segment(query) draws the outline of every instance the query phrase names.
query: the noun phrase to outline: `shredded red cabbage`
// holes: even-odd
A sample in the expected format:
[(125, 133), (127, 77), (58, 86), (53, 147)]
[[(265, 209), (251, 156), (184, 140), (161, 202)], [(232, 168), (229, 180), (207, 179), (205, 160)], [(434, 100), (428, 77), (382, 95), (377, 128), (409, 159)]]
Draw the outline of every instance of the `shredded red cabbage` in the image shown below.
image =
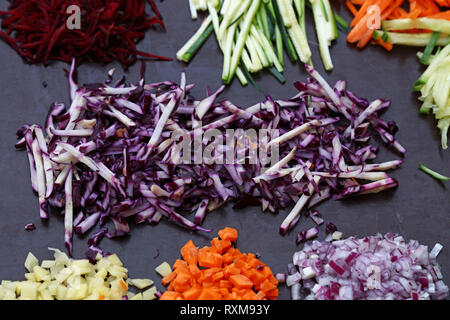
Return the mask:
[[(201, 227), (207, 213), (233, 199), (236, 208), (259, 204), (266, 210), (274, 212), (297, 203), (282, 224), (279, 231), (283, 234), (295, 226), (304, 207), (310, 208), (331, 197), (338, 199), (360, 194), (374, 193), (398, 186), (397, 182), (384, 172), (401, 166), (402, 160), (396, 160), (383, 163), (372, 163), (376, 158), (379, 147), (368, 143), (374, 133), (386, 140), (389, 146), (403, 154), (405, 150), (393, 137), (397, 128), (392, 122), (386, 123), (377, 114), (390, 104), (379, 99), (371, 102), (357, 97), (345, 89), (345, 82), (341, 81), (332, 89), (315, 70), (306, 66), (312, 77), (305, 83), (296, 82), (299, 93), (289, 100), (273, 100), (269, 97), (264, 101), (246, 109), (236, 106), (226, 99), (219, 100), (223, 87), (199, 102), (189, 94), (194, 85), (187, 84), (183, 73), (180, 85), (170, 81), (147, 84), (143, 80), (137, 84), (126, 83), (125, 77), (114, 83), (110, 77), (106, 83), (78, 86), (74, 78), (75, 68), (74, 62), (68, 77), (72, 103), (68, 110), (62, 103), (55, 103), (51, 109), (44, 129), (37, 125), (27, 125), (19, 129), (17, 148), (27, 148), (30, 165), (32, 187), (39, 195), (41, 218), (48, 219), (48, 206), (61, 209), (65, 215), (65, 239), (68, 250), (72, 251), (72, 229), (77, 234), (83, 234), (100, 225), (100, 229), (89, 240), (90, 247), (97, 247), (100, 239), (124, 236), (130, 232), (130, 221), (137, 223), (157, 223), (164, 217), (193, 231), (211, 231)], [(232, 159), (244, 159), (225, 164), (215, 161), (196, 162), (196, 147), (190, 155), (179, 148), (184, 138), (207, 133), (212, 129), (218, 130), (224, 141), (231, 137), (234, 145), (240, 145), (232, 153)], [(238, 143), (227, 129), (260, 130), (276, 130), (280, 135), (261, 141)], [(251, 152), (262, 145), (273, 155), (272, 147), (279, 150), (279, 160), (268, 168), (262, 159), (250, 159)], [(218, 150), (229, 151), (228, 146), (218, 146), (211, 154), (214, 161), (218, 155)], [(212, 146), (206, 138), (200, 141), (203, 151)], [(114, 225), (114, 231), (103, 229), (108, 221)], [(187, 154), (191, 162), (187, 164), (178, 160)], [(304, 235), (308, 238), (316, 235), (316, 228)], [(185, 134), (179, 139), (174, 137), (175, 131)], [(315, 218), (318, 224), (322, 222), (316, 214)]]

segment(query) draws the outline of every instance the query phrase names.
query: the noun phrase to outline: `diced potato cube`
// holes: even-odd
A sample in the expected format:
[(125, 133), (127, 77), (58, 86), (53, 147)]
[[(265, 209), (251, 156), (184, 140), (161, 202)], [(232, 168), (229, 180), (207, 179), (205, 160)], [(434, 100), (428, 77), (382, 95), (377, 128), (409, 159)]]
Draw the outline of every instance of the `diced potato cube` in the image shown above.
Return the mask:
[(155, 268), (155, 270), (161, 277), (165, 277), (166, 276), (172, 272), (172, 270), (170, 266), (167, 262), (163, 262), (163, 263), (159, 265), (159, 266)]
[(41, 267), (47, 269), (49, 269), (55, 265), (57, 263), (53, 260), (43, 260), (41, 263)]
[(71, 265), (70, 266), (74, 273), (81, 275), (83, 275), (89, 273), (91, 270), (91, 266), (92, 266), (89, 261), (90, 260), (84, 259), (82, 260), (73, 260)]
[(122, 267), (123, 265), (121, 261), (116, 254), (111, 254), (113, 255), (108, 256), (106, 259), (113, 265), (121, 266)]
[(104, 268), (100, 269), (99, 269), (96, 274), (95, 277), (97, 277), (103, 280), (105, 279), (108, 273), (108, 271)]
[(152, 280), (148, 279), (130, 279), (130, 283), (134, 286), (139, 289), (144, 289), (151, 286), (154, 282)]
[(157, 291), (156, 287), (151, 287), (142, 293), (143, 297), (143, 300), (152, 300), (156, 299), (156, 295)]
[(143, 300), (143, 298), (142, 293), (139, 293), (135, 295), (129, 300)]
[(86, 283), (82, 283), (78, 286), (74, 287), (69, 287), (68, 290), (67, 288), (66, 299), (71, 300), (79, 300), (84, 299), (87, 295), (87, 285)]
[(58, 283), (62, 283), (72, 274), (72, 270), (69, 268), (65, 268), (59, 272), (56, 276), (55, 279)]
[(25, 275), (25, 279), (31, 281), (35, 282), (36, 281), (35, 274), (33, 273), (26, 273)]
[(14, 292), (10, 290), (5, 290), (3, 297), (3, 300), (15, 300), (17, 299), (16, 296), (15, 292)]
[(65, 300), (66, 298), (67, 287), (66, 287), (63, 285), (58, 285), (56, 292), (56, 299), (59, 300)]
[(20, 283), (20, 296), (25, 299), (36, 300), (38, 295), (38, 288), (40, 285), (40, 283), (37, 283), (29, 281), (24, 281)]
[(58, 249), (50, 248), (48, 249), (54, 251), (54, 253), (55, 263), (58, 264), (68, 265), (70, 261), (69, 257), (63, 252)]
[(47, 270), (37, 265), (33, 268), (33, 272), (35, 276), (36, 281), (40, 282), (41, 281), (42, 281), (44, 276), (49, 275), (50, 275), (50, 272)]
[(29, 252), (24, 264), (26, 269), (30, 272), (33, 272), (33, 269), (34, 267), (39, 265), (39, 262), (37, 258), (30, 252)]
[(113, 276), (119, 278), (127, 278), (127, 269), (124, 268), (118, 265), (112, 265), (108, 270), (109, 273)]

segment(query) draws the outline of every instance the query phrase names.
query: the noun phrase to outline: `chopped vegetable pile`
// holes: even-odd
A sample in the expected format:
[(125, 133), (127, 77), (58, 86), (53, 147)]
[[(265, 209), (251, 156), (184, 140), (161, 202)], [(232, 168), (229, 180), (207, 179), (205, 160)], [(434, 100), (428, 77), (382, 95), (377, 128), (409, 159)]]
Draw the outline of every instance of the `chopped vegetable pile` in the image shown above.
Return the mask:
[[(26, 281), (2, 281), (0, 287), (0, 300), (126, 300), (155, 300), (157, 291), (153, 285), (153, 281), (148, 279), (128, 279), (128, 270), (123, 265), (119, 258), (115, 254), (104, 257), (98, 254), (94, 264), (87, 260), (77, 260), (69, 259), (67, 255), (57, 249), (48, 248), (54, 252), (54, 260), (44, 260), (39, 266), (39, 261), (33, 254), (29, 253), (24, 265), (28, 271), (25, 275)], [(135, 294), (128, 290), (131, 285), (140, 290), (149, 289)]]
[[(41, 63), (46, 64), (53, 60), (63, 61), (69, 63), (76, 57), (78, 63), (88, 60), (105, 64), (118, 60), (125, 68), (136, 62), (137, 57), (167, 60), (171, 59), (140, 51), (136, 48), (136, 44), (144, 38), (146, 32), (149, 28), (159, 26), (165, 29), (161, 14), (153, 0), (137, 0), (133, 1), (125, 0), (78, 1), (22, 0), (10, 0), (8, 11), (0, 11), (1, 26), (4, 31), (0, 31), (0, 38), (7, 43), (28, 63)], [(68, 25), (72, 18), (72, 9), (74, 5), (78, 6), (80, 15), (80, 28), (69, 29)], [(147, 1), (155, 15), (150, 16), (146, 11)]]
[(211, 242), (211, 247), (206, 246), (198, 249), (191, 239), (181, 250), (182, 259), (176, 260), (170, 273), (164, 274), (161, 284), (168, 286), (168, 290), (162, 294), (160, 300), (275, 300), (278, 295), (278, 282), (272, 273), (271, 269), (263, 263), (252, 253), (246, 254), (237, 249), (232, 247), (232, 243), (237, 241), (238, 230), (228, 227), (218, 232), (220, 239), (216, 237)]
[[(372, 102), (358, 97), (346, 89), (346, 81), (339, 81), (332, 89), (315, 70), (305, 65), (312, 77), (305, 83), (295, 83), (299, 93), (290, 100), (274, 100), (270, 98), (247, 109), (241, 109), (228, 100), (217, 100), (224, 87), (201, 101), (194, 100), (189, 94), (194, 85), (187, 85), (184, 73), (179, 86), (172, 82), (128, 85), (123, 78), (116, 83), (86, 85), (78, 88), (73, 76), (75, 68), (72, 64), (69, 81), (72, 103), (68, 111), (62, 103), (55, 103), (51, 109), (44, 130), (38, 125), (25, 125), (17, 132), (19, 140), (15, 147), (27, 149), (33, 190), (39, 195), (40, 217), (47, 220), (49, 205), (65, 214), (65, 242), (70, 254), (72, 250), (72, 233), (84, 234), (96, 225), (101, 227), (89, 239), (88, 257), (95, 257), (99, 251), (98, 243), (105, 235), (109, 238), (123, 236), (130, 232), (129, 222), (133, 220), (137, 223), (157, 223), (163, 216), (191, 230), (210, 231), (201, 227), (205, 214), (234, 199), (236, 209), (261, 203), (263, 210), (277, 211), (297, 203), (280, 227), (282, 235), (293, 228), (299, 219), (303, 207), (311, 207), (328, 198), (340, 199), (362, 194), (375, 193), (397, 186), (397, 182), (384, 172), (401, 166), (402, 160), (374, 163), (379, 147), (369, 144), (374, 132), (390, 147), (403, 155), (406, 150), (393, 138), (397, 128), (395, 123), (382, 121), (378, 114), (389, 106), (389, 102), (377, 99)], [(198, 163), (196, 152), (209, 148), (207, 134), (213, 129), (233, 142), (226, 163), (218, 160), (221, 155), (216, 148), (213, 158), (201, 158)], [(182, 140), (200, 134), (201, 141), (188, 154), (188, 163), (180, 161)], [(279, 160), (268, 167), (263, 153), (254, 158), (252, 151), (258, 148), (279, 151)], [(251, 141), (250, 130), (277, 129), (278, 137), (261, 135), (259, 141)], [(230, 133), (228, 129), (246, 129), (241, 135)], [(111, 232), (104, 226), (108, 222), (113, 222), (115, 230)], [(194, 222), (185, 217), (194, 213)], [(227, 162), (231, 152), (232, 163)]]
[(305, 245), (301, 251), (295, 253), (293, 257), (293, 263), (288, 266), (289, 273), (287, 277), (279, 276), (280, 279), (285, 278), (287, 284), (291, 289), (292, 299), (299, 300), (305, 292), (307, 300), (414, 300), (445, 299), (448, 295), (449, 290), (443, 281), (443, 276), (435, 259), (443, 247), (438, 243), (429, 253), (427, 246), (420, 245), (418, 241), (412, 240), (408, 243), (401, 236), (387, 233), (384, 237), (380, 235), (367, 237), (360, 239), (354, 237), (331, 242), (326, 241), (322, 242), (316, 241)]
[(371, 41), (380, 45), (389, 51), (396, 45), (421, 46), (425, 47), (431, 40), (438, 45), (447, 45), (450, 41), (450, 10), (443, 11), (445, 7), (450, 7), (450, 2), (447, 0), (409, 0), (409, 11), (405, 10), (403, 4), (408, 1), (402, 0), (346, 0), (346, 5), (355, 17), (349, 26), (352, 28), (346, 40), (351, 43), (357, 43), (358, 48), (363, 48)]
[(214, 32), (219, 46), (224, 56), (222, 79), (224, 83), (229, 84), (236, 75), (243, 86), (249, 82), (256, 86), (251, 74), (267, 68), (280, 82), (284, 83), (283, 69), (283, 47), (285, 48), (291, 61), (296, 61), (300, 59), (303, 63), (311, 63), (311, 53), (306, 34), (305, 18), (307, 2), (311, 6), (314, 16), (321, 55), (326, 70), (331, 70), (333, 66), (329, 50), (332, 41), (337, 39), (338, 35), (336, 20), (340, 26), (346, 23), (334, 13), (328, 0), (299, 0), (291, 1), (269, 0), (191, 0), (189, 2), (192, 18), (196, 20), (199, 10), (207, 10), (209, 14), (195, 34), (190, 39), (176, 54), (179, 61), (189, 62), (210, 35)]
[(438, 127), (441, 133), (441, 142), (443, 150), (448, 148), (448, 136), (450, 124), (450, 42), (448, 45), (441, 49), (433, 56), (429, 57), (429, 65), (426, 70), (414, 85), (414, 91), (421, 93), (420, 99), (423, 103), (420, 109), (420, 113), (425, 114), (429, 114), (432, 112), (438, 121)]

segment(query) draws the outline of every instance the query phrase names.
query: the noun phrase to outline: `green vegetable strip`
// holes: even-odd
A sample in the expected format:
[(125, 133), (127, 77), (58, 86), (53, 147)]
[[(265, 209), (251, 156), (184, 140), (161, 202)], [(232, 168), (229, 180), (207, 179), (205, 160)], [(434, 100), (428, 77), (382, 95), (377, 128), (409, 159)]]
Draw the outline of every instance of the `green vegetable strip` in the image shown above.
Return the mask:
[(189, 49), (183, 56), (183, 61), (188, 62), (190, 61), (200, 48), (213, 32), (214, 28), (212, 24), (210, 24), (203, 34), (201, 36)]
[(246, 78), (250, 84), (254, 87), (259, 91), (261, 91), (257, 84), (256, 83), (251, 75), (243, 62), (241, 62), (240, 67), (242, 70)]
[(281, 83), (283, 84), (287, 81), (286, 80), (282, 73), (280, 73), (275, 67), (272, 67), (268, 68), (269, 72)]
[(419, 60), (424, 64), (428, 64), (429, 62), (430, 57), (436, 45), (436, 43), (440, 34), (440, 32), (433, 32), (433, 34), (430, 39), (430, 40), (425, 49), (422, 58)]
[(223, 80), (227, 84), (229, 84), (234, 76), (239, 63), (240, 63), (242, 52), (250, 30), (251, 25), (255, 15), (258, 11), (261, 0), (253, 0), (243, 22), (243, 25), (240, 31), (238, 39), (232, 55), (230, 71), (227, 78)]
[(284, 62), (284, 60), (283, 41), (280, 30), (278, 26), (276, 26), (275, 32), (276, 38), (277, 56), (279, 61), (282, 66)]
[[(412, 34), (407, 33), (389, 32), (385, 32), (386, 36), (386, 42), (394, 44), (412, 46), (425, 47), (429, 42), (433, 34), (426, 33)], [(438, 38), (436, 45), (439, 46), (444, 46), (450, 43), (450, 36), (441, 34)], [(374, 38), (377, 39), (383, 37), (383, 31), (374, 30)]]
[(442, 175), (428, 168), (421, 164), (419, 164), (419, 168), (426, 173), (436, 179), (442, 181), (450, 181), (450, 178)]
[(328, 71), (333, 69), (333, 65), (329, 49), (329, 41), (331, 33), (329, 29), (329, 24), (325, 21), (325, 17), (323, 13), (321, 2), (319, 4), (319, 0), (311, 1), (315, 23), (317, 36), (319, 43), (319, 47), (322, 61), (326, 70)]
[(223, 71), (222, 76), (223, 82), (227, 80), (229, 76), (231, 68), (231, 63), (233, 47), (233, 40), (236, 30), (236, 25), (234, 24), (227, 30), (226, 37), (224, 34), (224, 36), (226, 40), (224, 46), (224, 52)]
[(388, 31), (392, 31), (416, 29), (424, 29), (432, 31), (437, 31), (446, 34), (450, 34), (450, 21), (443, 19), (419, 18), (415, 19), (401, 19), (387, 20), (383, 21), (382, 25), (384, 30)]
[(277, 4), (276, 0), (275, 1), (271, 1), (274, 11), (278, 28), (279, 28), (284, 45), (289, 57), (292, 62), (298, 61), (298, 57), (296, 53), (293, 45), (288, 35), (282, 18), (279, 10)]
[(337, 27), (343, 32), (348, 32), (349, 28), (349, 24), (338, 14), (334, 11), (334, 17), (337, 24)]
[[(204, 33), (206, 33), (210, 25), (212, 20), (211, 16), (209, 16), (202, 24), (195, 34), (191, 37), (185, 45), (178, 51), (176, 55), (178, 60), (188, 62), (190, 61), (185, 59), (184, 55), (196, 44), (199, 39), (203, 39), (203, 43), (205, 41), (207, 37), (204, 37)], [(191, 53), (190, 57), (192, 58), (193, 55)], [(199, 47), (200, 46), (197, 46), (197, 51)]]

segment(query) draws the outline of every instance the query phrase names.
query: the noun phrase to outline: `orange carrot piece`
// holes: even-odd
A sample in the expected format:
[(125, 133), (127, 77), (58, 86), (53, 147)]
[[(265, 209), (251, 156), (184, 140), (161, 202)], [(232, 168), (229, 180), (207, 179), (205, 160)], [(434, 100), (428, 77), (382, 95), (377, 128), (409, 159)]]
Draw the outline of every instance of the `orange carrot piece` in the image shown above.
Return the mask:
[(220, 271), (222, 272), (218, 272), (212, 275), (212, 280), (215, 282), (217, 282), (223, 279), (224, 275), (224, 272)]
[(183, 292), (183, 296), (185, 300), (198, 300), (196, 299), (200, 296), (202, 289), (198, 287), (192, 287), (187, 290)]
[(428, 18), (435, 19), (441, 19), (450, 20), (450, 10), (446, 10), (448, 11), (444, 11), (440, 13), (436, 14), (433, 15), (428, 17)]
[(251, 289), (253, 286), (253, 282), (242, 274), (238, 274), (230, 276), (230, 281), (234, 284), (236, 288), (243, 289)]
[(166, 286), (170, 283), (175, 279), (177, 275), (176, 271), (174, 271), (172, 272), (163, 278), (161, 281), (164, 286)]
[(350, 27), (355, 27), (361, 19), (367, 15), (367, 11), (370, 6), (375, 4), (375, 0), (366, 0), (368, 1), (364, 2), (355, 16), (350, 25)]
[(180, 293), (173, 291), (167, 291), (163, 293), (159, 300), (174, 300), (178, 299), (181, 295)]
[(238, 237), (238, 233), (237, 229), (226, 227), (218, 232), (219, 235), (222, 240), (229, 240), (232, 242), (236, 242), (236, 241)]
[(222, 267), (223, 261), (223, 259), (221, 255), (217, 253), (206, 252), (201, 250), (199, 250), (198, 257), (198, 265), (202, 267), (206, 267), (210, 268), (215, 267)]
[(354, 5), (350, 0), (347, 0), (346, 3), (347, 8), (351, 11), (351, 13), (355, 16), (357, 15), (358, 11)]
[(222, 296), (218, 290), (219, 289), (215, 290), (214, 288), (203, 288), (197, 300), (219, 300), (223, 297)]
[(197, 263), (198, 253), (199, 250), (198, 249), (195, 245), (192, 240), (189, 240), (181, 250), (181, 255), (185, 261), (189, 264), (195, 264)]
[(183, 260), (177, 259), (174, 264), (173, 267), (174, 270), (179, 269), (184, 269), (188, 267), (188, 263), (187, 262)]
[(215, 238), (211, 241), (211, 245), (215, 248), (218, 253), (222, 254), (226, 252), (230, 249), (232, 244), (230, 240), (221, 240), (217, 238)]
[(231, 281), (227, 280), (220, 280), (219, 283), (219, 287), (221, 288), (225, 288), (229, 289), (233, 288), (233, 283)]
[(258, 291), (258, 292), (253, 298), (253, 300), (261, 300), (265, 299), (266, 296), (264, 292), (262, 291)]
[(359, 41), (357, 45), (358, 48), (363, 48), (369, 43), (372, 38), (374, 30), (368, 29), (364, 34), (360, 40)]

